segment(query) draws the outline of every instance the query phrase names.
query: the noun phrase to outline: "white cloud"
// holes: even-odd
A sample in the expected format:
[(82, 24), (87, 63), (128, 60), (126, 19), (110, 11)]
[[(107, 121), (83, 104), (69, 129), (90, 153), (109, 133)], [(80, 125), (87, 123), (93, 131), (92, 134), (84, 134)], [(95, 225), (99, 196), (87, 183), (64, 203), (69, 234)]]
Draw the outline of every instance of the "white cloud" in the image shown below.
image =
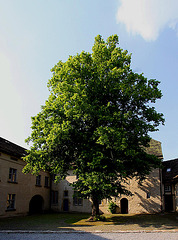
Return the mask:
[(117, 23), (124, 23), (128, 32), (134, 34), (140, 34), (145, 40), (149, 41), (156, 40), (159, 34), (164, 27), (169, 27), (173, 29), (178, 33), (178, 0), (120, 0), (121, 4), (118, 10), (117, 15)]

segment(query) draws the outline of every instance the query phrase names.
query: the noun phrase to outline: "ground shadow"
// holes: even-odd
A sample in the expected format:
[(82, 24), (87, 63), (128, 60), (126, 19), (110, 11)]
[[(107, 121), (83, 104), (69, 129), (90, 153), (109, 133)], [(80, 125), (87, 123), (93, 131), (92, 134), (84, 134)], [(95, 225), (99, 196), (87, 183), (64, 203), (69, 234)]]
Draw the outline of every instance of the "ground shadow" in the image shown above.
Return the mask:
[(0, 239), (3, 240), (12, 240), (10, 239), (17, 240), (24, 240), (24, 238), (27, 240), (32, 240), (41, 239), (45, 240), (54, 239), (71, 239), (90, 240), (105, 240), (109, 238), (102, 237), (97, 234), (98, 233), (80, 232), (80, 233), (76, 231), (71, 231), (67, 233), (61, 232), (63, 233), (46, 233), (48, 232), (40, 233), (2, 233), (0, 231)]
[(89, 215), (85, 214), (74, 214), (70, 213), (66, 214), (62, 213), (54, 214), (32, 215), (24, 217), (20, 217), (8, 218), (0, 219), (0, 230), (27, 230), (42, 231), (40, 230), (47, 231), (72, 231), (76, 230), (85, 231), (89, 231), (93, 229), (98, 230), (102, 230), (108, 229), (110, 231), (114, 225), (114, 230), (124, 230), (126, 226), (127, 229), (136, 230), (136, 228), (142, 229), (144, 230), (149, 228), (170, 230), (173, 229), (178, 229), (178, 224), (177, 220), (178, 218), (178, 214), (174, 213), (170, 214), (146, 214), (132, 215), (120, 214), (108, 215), (105, 222), (87, 222)]
[(147, 214), (129, 215), (123, 215), (119, 214), (118, 216), (114, 216), (110, 218), (107, 219), (108, 222), (112, 222), (112, 224), (117, 225), (128, 225), (126, 226), (133, 225), (137, 225), (142, 228), (145, 229), (152, 227), (157, 228), (155, 229), (160, 229), (162, 228), (171, 230), (172, 229), (178, 229), (178, 223), (177, 218), (178, 220), (178, 214), (176, 213), (163, 213), (165, 214), (162, 213), (158, 214)]

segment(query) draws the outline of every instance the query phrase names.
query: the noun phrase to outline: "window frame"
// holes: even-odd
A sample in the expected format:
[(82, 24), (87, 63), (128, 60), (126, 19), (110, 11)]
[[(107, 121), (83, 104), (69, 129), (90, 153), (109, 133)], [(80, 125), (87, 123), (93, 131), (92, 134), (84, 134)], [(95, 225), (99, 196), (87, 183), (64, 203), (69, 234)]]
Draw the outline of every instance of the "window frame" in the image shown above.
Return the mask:
[(36, 176), (36, 186), (41, 187), (41, 175), (37, 175), (39, 176)]
[(64, 197), (68, 197), (68, 190), (64, 190)]
[(168, 185), (164, 185), (164, 192), (169, 193), (173, 192), (172, 191), (172, 186), (167, 184)]
[(17, 169), (13, 168), (9, 168), (9, 178), (8, 182), (13, 183), (17, 183)]
[(15, 207), (15, 200), (16, 194), (8, 194), (7, 197), (7, 205), (6, 203), (7, 208), (6, 211), (11, 211), (16, 210)]
[(76, 190), (75, 192), (74, 190), (73, 202), (73, 206), (83, 206), (83, 198), (76, 196), (74, 195), (77, 194)]
[(51, 204), (54, 205), (58, 204), (58, 191), (53, 191), (55, 190), (51, 191)]
[(48, 188), (49, 186), (49, 177), (47, 176), (45, 176), (45, 182), (44, 186)]

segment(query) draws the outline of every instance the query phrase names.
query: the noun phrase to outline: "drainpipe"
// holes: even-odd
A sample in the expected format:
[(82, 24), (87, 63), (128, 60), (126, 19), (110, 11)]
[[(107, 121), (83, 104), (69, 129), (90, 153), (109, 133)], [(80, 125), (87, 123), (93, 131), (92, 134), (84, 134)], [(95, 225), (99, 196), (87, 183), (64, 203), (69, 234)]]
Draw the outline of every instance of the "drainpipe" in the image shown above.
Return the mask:
[(161, 213), (163, 210), (163, 200), (162, 187), (162, 171), (159, 167), (159, 173), (160, 185), (160, 189), (161, 203)]

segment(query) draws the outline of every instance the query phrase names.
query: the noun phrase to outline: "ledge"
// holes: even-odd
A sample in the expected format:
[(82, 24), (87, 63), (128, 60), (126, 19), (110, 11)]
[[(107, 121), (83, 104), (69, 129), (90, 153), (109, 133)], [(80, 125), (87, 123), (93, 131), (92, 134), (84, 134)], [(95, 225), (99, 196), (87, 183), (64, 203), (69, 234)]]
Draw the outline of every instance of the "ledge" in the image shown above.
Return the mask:
[(18, 184), (18, 182), (14, 181), (16, 182), (12, 181), (6, 181), (9, 183)]
[(8, 212), (12, 211), (16, 211), (16, 209), (7, 209), (4, 211)]

